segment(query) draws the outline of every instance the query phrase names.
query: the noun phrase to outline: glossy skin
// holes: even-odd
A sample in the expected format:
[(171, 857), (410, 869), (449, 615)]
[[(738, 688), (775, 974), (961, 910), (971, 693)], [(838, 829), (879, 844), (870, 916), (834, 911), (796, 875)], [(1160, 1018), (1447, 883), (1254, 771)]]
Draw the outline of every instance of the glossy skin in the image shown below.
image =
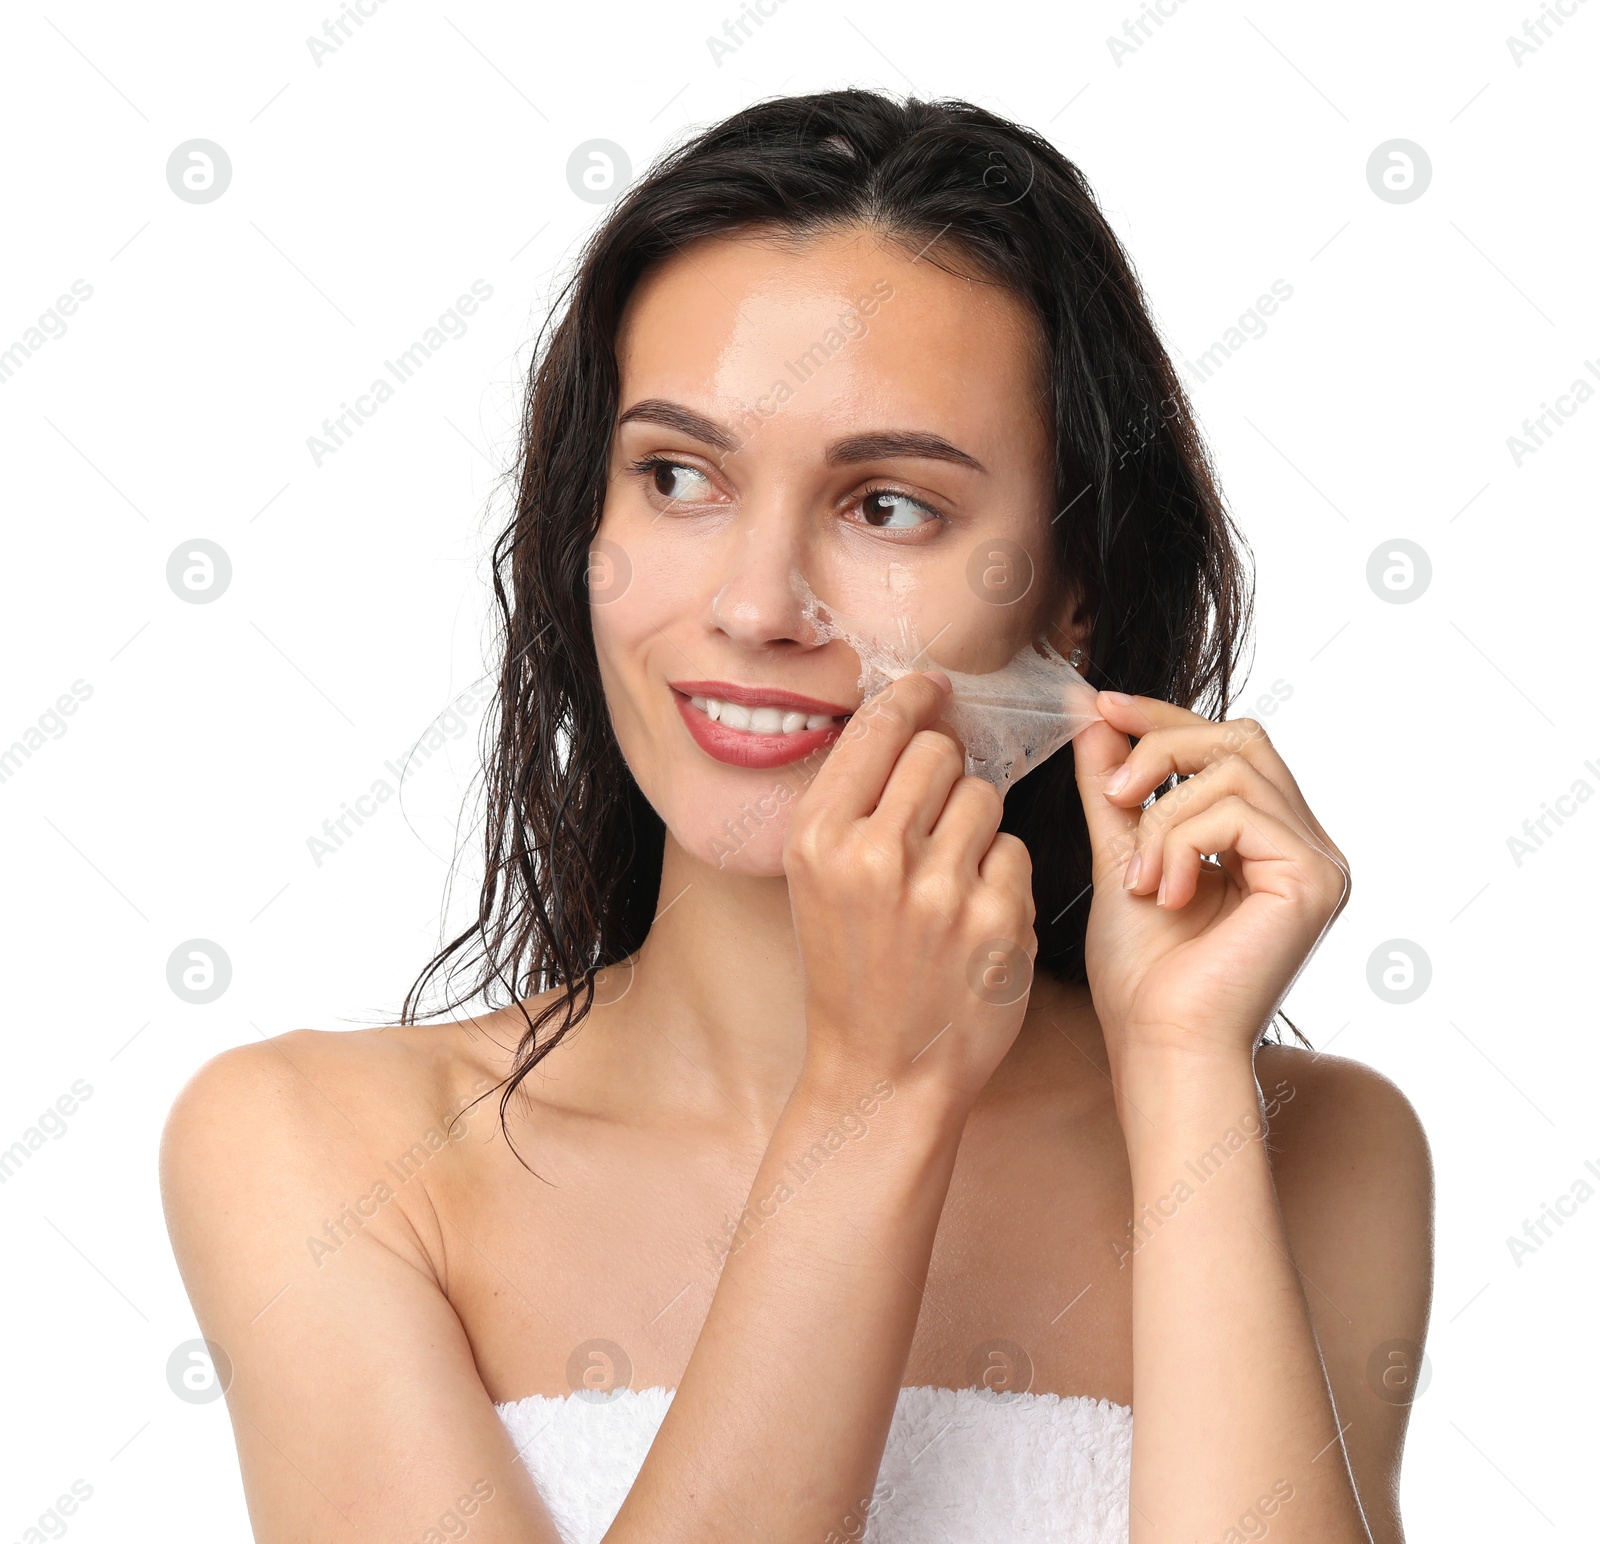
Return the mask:
[[(1132, 1538), (1222, 1537), (1280, 1483), (1271, 1534), (1288, 1542), (1401, 1538), (1395, 1495), (1406, 1408), (1372, 1392), (1367, 1363), (1384, 1341), (1422, 1341), (1431, 1285), (1431, 1169), (1416, 1115), (1394, 1085), (1356, 1062), (1252, 1043), (1348, 891), (1343, 861), (1258, 725), (1210, 723), (1166, 702), (1112, 699), (1072, 746), (1096, 852), (1087, 990), (1041, 977), (1014, 1003), (975, 995), (967, 962), (993, 938), (1034, 950), (1027, 852), (997, 830), (1000, 803), (933, 726), (944, 697), (934, 676), (909, 675), (859, 713), (816, 771), (729, 855), (710, 846), (731, 810), (780, 776), (714, 761), (689, 736), (667, 681), (687, 676), (780, 687), (856, 705), (854, 655), (807, 640), (786, 575), (800, 565), (820, 594), (950, 622), (934, 657), (955, 670), (994, 669), (1037, 626), (1066, 649), (1083, 633), (1049, 584), (998, 610), (967, 583), (970, 552), (1002, 536), (1043, 560), (1052, 510), (1025, 316), (1010, 299), (852, 231), (789, 250), (758, 242), (704, 242), (656, 273), (631, 304), (619, 343), (623, 406), (670, 401), (725, 427), (838, 308), (887, 278), (894, 300), (735, 450), (638, 417), (619, 426), (600, 534), (626, 554), (633, 578), (593, 606), (611, 717), (631, 768), (669, 827), (659, 917), (634, 965), (608, 974), (598, 1009), (525, 1083), (510, 1126), (535, 1179), (506, 1150), (490, 1099), (446, 1137), (451, 1114), (507, 1071), (521, 1016), (340, 1034), (298, 1031), (219, 1056), (179, 1096), (163, 1144), (163, 1180), (174, 1244), (203, 1330), (234, 1362), (229, 1401), (259, 1539), (386, 1541), (469, 1529), (476, 1540), (552, 1541), (557, 1537), (492, 1403), (570, 1390), (595, 1339), (623, 1349), (633, 1383), (679, 1390), (610, 1540), (740, 1539), (823, 1540), (869, 1495), (900, 1385), (971, 1385), (995, 1339), (1024, 1348), (1013, 1386), (1135, 1406)], [(747, 1203), (770, 1197), (794, 1154), (841, 1128), (849, 1140), (723, 1258), (708, 1244)], [(900, 454), (836, 465), (826, 448), (865, 429), (937, 433), (982, 467)], [(1211, 1180), (1173, 1205), (1185, 1162), (1251, 1123), (1268, 1099), (1271, 1143), (1235, 1139)], [(655, 455), (699, 471), (647, 480), (628, 466)], [(1171, 770), (1198, 774), (1143, 812), (1141, 802)], [(1134, 845), (1144, 860), (1134, 888), (1122, 884)]]

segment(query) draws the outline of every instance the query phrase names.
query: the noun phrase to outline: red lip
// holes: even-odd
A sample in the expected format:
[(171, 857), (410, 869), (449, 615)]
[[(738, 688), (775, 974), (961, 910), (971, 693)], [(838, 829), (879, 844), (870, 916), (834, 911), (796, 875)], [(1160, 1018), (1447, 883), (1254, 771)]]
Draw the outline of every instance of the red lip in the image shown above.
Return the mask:
[[(688, 695), (681, 688), (674, 688), (674, 700), (689, 733), (703, 751), (717, 761), (734, 766), (759, 770), (781, 767), (813, 755), (838, 739), (842, 725), (786, 734), (762, 734), (733, 730), (716, 722), (691, 703)], [(755, 695), (754, 702), (818, 713), (834, 712), (830, 707), (791, 693)], [(719, 691), (707, 689), (703, 695), (721, 697)], [(693, 695), (702, 695), (699, 683)], [(738, 701), (730, 695), (719, 700)]]
[(675, 690), (687, 696), (709, 697), (747, 707), (769, 705), (812, 714), (824, 714), (835, 717), (846, 717), (855, 711), (853, 707), (835, 704), (773, 687), (748, 687), (722, 681), (703, 680), (699, 681), (675, 681), (667, 683)]

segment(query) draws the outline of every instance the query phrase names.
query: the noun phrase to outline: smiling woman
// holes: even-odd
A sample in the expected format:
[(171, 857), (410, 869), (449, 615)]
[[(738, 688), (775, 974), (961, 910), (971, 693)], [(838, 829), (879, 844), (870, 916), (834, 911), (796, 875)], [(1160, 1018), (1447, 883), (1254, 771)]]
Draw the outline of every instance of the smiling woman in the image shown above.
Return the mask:
[[(1347, 865), (1258, 722), (1225, 719), (1249, 612), (1241, 546), (1128, 260), (1078, 171), (1040, 136), (970, 105), (843, 91), (761, 103), (693, 138), (632, 186), (598, 227), (532, 364), (512, 517), (493, 554), (504, 631), (478, 917), (421, 972), (394, 1027), (347, 1034), (298, 1031), (224, 1054), (196, 1075), (169, 1119), (162, 1168), (173, 1242), (204, 1331), (234, 1368), (228, 1401), (259, 1539), (732, 1540), (1240, 1539), (1398, 1541), (1397, 1476), (1408, 1408), (1395, 1374), (1418, 1365), (1431, 1281), (1427, 1143), (1400, 1091), (1361, 1065), (1278, 1042), (1269, 1029), (1290, 986), (1349, 896)], [(1031, 649), (1103, 686), (1061, 750), (1010, 781), (967, 768), (953, 683), (992, 678)], [(918, 663), (869, 691), (866, 648), (900, 639)], [(427, 1158), (392, 1186), (382, 1165), (421, 1144)], [(344, 1229), (340, 1207), (387, 1191)]]
[[(858, 701), (859, 660), (847, 647), (818, 648), (809, 640), (791, 574), (847, 614), (872, 618), (893, 603), (923, 638), (939, 632), (938, 661), (971, 674), (997, 670), (1047, 620), (1041, 607), (1058, 599), (1055, 582), (998, 606), (969, 583), (970, 555), (986, 547), (1017, 553), (1027, 573), (1051, 573), (1047, 511), (1052, 494), (1048, 429), (1039, 410), (1039, 376), (1030, 368), (1032, 321), (1023, 302), (988, 283), (948, 272), (875, 230), (848, 228), (808, 237), (770, 231), (704, 238), (647, 277), (632, 294), (617, 336), (623, 398), (597, 539), (626, 554), (630, 579), (593, 610), (595, 649), (615, 734), (636, 782), (677, 841), (702, 852), (752, 790), (750, 770), (772, 770), (804, 758), (835, 739)], [(879, 291), (894, 297), (868, 329), (812, 373), (806, 391), (763, 420), (759, 435), (740, 434), (732, 421), (769, 379), (773, 357), (790, 358), (849, 297)], [(786, 823), (774, 820), (739, 851), (738, 872), (779, 876)], [(684, 724), (699, 747), (731, 770), (710, 767), (684, 742)], [(785, 709), (823, 721), (784, 723)]]

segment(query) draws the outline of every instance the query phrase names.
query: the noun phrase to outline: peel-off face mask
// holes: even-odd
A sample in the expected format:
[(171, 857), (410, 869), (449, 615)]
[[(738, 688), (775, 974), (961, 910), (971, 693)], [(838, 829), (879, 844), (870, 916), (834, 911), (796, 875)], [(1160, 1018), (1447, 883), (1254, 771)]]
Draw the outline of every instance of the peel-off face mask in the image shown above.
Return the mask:
[(984, 777), (1003, 793), (1101, 716), (1094, 707), (1097, 692), (1047, 640), (1027, 643), (999, 671), (969, 675), (939, 664), (932, 657), (903, 604), (888, 624), (842, 614), (815, 595), (799, 569), (791, 571), (791, 585), (818, 643), (836, 639), (847, 644), (861, 659), (860, 688), (868, 698), (902, 675), (930, 668), (941, 668), (952, 682), (952, 696), (938, 721), (958, 737), (965, 750), (967, 774)]

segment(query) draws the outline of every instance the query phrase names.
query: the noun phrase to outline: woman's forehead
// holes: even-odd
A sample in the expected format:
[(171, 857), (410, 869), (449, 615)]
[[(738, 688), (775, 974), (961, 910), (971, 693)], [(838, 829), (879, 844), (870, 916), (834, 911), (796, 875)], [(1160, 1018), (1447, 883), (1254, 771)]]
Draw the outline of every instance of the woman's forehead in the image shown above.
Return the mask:
[(954, 440), (984, 438), (997, 450), (1017, 437), (1017, 419), (1037, 417), (1035, 323), (1023, 303), (1002, 287), (954, 274), (872, 231), (821, 234), (799, 247), (751, 238), (706, 238), (651, 272), (631, 297), (617, 340), (623, 405), (647, 397), (687, 402), (712, 416), (747, 413), (755, 403), (776, 404), (795, 431), (879, 421), (917, 422)]

